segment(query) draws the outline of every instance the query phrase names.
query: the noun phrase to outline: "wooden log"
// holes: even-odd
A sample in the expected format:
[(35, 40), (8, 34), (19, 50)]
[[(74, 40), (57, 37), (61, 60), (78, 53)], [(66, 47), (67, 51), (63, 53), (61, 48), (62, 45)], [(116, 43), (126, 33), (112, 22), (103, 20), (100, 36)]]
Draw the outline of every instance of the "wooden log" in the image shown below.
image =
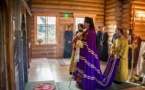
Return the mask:
[(104, 22), (104, 19), (102, 18), (96, 18), (96, 20), (94, 21), (99, 22)]
[(97, 18), (101, 18), (104, 19), (104, 14), (103, 16), (97, 15)]
[(122, 16), (122, 12), (116, 12), (106, 13), (105, 11), (106, 15), (104, 15), (108, 17), (109, 16), (114, 16), (112, 15), (117, 16)]
[(116, 18), (116, 16), (114, 14), (113, 16), (109, 16), (105, 17), (105, 19), (106, 21), (111, 20), (115, 20)]
[(140, 23), (136, 22), (134, 23), (134, 27), (138, 27), (145, 26), (145, 23), (138, 22)]
[(91, 14), (104, 15), (106, 13), (102, 12), (99, 12), (91, 10), (73, 10), (59, 9), (50, 9), (46, 8), (48, 9), (44, 8), (32, 8), (31, 10), (34, 12), (38, 11), (47, 12), (53, 12), (51, 11), (56, 12), (63, 12), (67, 13), (65, 12), (70, 13), (86, 13)]
[(130, 14), (128, 13), (126, 13), (122, 15), (122, 18), (130, 18)]
[(123, 0), (123, 3), (130, 3), (132, 1), (130, 0)]
[(109, 24), (111, 25), (104, 25), (107, 26), (109, 28), (116, 28), (116, 25)]
[(115, 20), (109, 20), (111, 21), (107, 21), (106, 20), (105, 25), (116, 25), (117, 24)]
[(108, 0), (104, 3), (107, 5), (108, 5), (112, 4), (116, 2), (116, 0)]
[(140, 36), (144, 36), (145, 34), (145, 32), (133, 32), (137, 35)]
[(131, 5), (132, 4), (128, 3), (123, 5), (123, 9), (127, 8), (125, 9), (130, 8), (131, 8)]
[(105, 10), (105, 13), (111, 13), (116, 11), (116, 8), (113, 8)]
[(122, 28), (130, 28), (130, 24), (128, 23), (122, 23)]
[(113, 15), (115, 16), (109, 16), (105, 18), (106, 21), (111, 20), (122, 20), (122, 17), (120, 17)]
[(132, 4), (132, 8), (137, 9), (145, 9), (145, 6), (144, 5), (136, 4)]
[[(92, 1), (84, 0), (74, 0), (72, 1), (70, 0), (72, 2), (77, 2), (84, 3), (82, 2), (93, 3), (99, 3), (104, 4), (105, 2), (105, 0), (90, 0)], [(47, 2), (55, 2), (53, 1), (59, 2), (63, 2), (68, 1), (69, 3), (69, 0), (35, 0), (31, 0), (31, 2), (40, 2), (38, 1)]]
[(104, 22), (102, 23), (95, 23), (95, 26), (99, 26), (103, 27), (104, 26)]
[[(135, 13), (141, 13), (145, 14), (145, 10), (137, 9), (135, 9)], [(145, 8), (145, 7), (144, 6), (144, 8)]]
[(119, 26), (120, 27), (122, 23), (121, 20), (117, 20), (116, 22), (116, 26)]
[(113, 4), (107, 5), (106, 4), (105, 9), (116, 8), (116, 3), (111, 3)]
[(32, 4), (32, 8), (44, 8), (48, 9), (46, 8), (51, 9), (62, 9), (75, 10), (93, 10), (99, 12), (99, 11), (102, 12), (104, 11), (104, 8), (88, 7), (84, 7), (77, 5), (79, 6), (75, 5), (76, 6), (72, 5), (74, 6), (66, 5), (59, 5), (55, 4), (51, 5), (53, 4), (49, 5), (45, 4), (41, 5), (37, 4)]
[(123, 13), (131, 13), (131, 9), (129, 8), (125, 9), (123, 9)]
[(123, 5), (122, 1), (116, 1), (116, 6), (118, 7), (122, 7)]
[(130, 3), (134, 4), (138, 4), (145, 5), (145, 2), (142, 0), (143, 1), (135, 0)]
[(78, 5), (86, 7), (85, 6), (97, 7), (104, 8), (104, 4), (98, 3), (87, 2), (75, 1), (71, 2), (73, 1), (50, 1), (46, 0), (44, 1), (38, 0), (40, 1), (35, 0), (37, 1), (32, 1), (31, 5), (32, 4), (38, 4), (42, 5), (45, 4), (50, 5), (51, 4), (64, 5), (68, 5), (72, 6), (73, 5)]
[(128, 18), (129, 19), (123, 18), (122, 21), (122, 23), (130, 23), (130, 19)]
[(135, 31), (141, 30), (144, 31), (144, 27), (133, 27)]
[(116, 11), (118, 12), (122, 11), (122, 7), (116, 7)]

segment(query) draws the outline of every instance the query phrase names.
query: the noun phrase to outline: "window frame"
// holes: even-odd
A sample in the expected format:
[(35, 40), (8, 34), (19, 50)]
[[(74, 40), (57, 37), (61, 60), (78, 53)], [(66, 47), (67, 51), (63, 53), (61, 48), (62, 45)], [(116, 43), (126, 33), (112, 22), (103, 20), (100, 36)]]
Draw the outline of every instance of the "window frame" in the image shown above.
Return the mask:
[[(34, 17), (34, 45), (57, 45), (57, 35), (58, 21), (58, 15), (56, 14), (48, 15), (50, 14), (35, 14)], [(56, 17), (56, 27), (55, 38), (55, 42), (53, 43), (47, 43), (39, 44), (37, 41), (38, 37), (37, 39), (37, 29), (38, 25), (37, 24), (37, 17), (39, 16), (52, 17)], [(32, 38), (32, 37), (31, 36), (31, 38)]]

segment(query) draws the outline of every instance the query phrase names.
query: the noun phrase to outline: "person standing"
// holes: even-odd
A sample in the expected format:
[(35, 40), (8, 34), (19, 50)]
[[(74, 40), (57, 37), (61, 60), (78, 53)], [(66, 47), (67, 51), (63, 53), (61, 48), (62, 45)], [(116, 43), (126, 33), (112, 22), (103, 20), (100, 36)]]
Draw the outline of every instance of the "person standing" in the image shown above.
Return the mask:
[(100, 45), (102, 36), (101, 27), (99, 26), (97, 26), (96, 35), (96, 44), (98, 48), (98, 53), (100, 58), (101, 50), (101, 43)]
[[(73, 49), (71, 57), (71, 61), (69, 69), (70, 73), (70, 75), (74, 75), (76, 64), (76, 59), (75, 61), (76, 57), (75, 59), (76, 55), (76, 51), (78, 50), (77, 47), (78, 49), (77, 45), (76, 45), (78, 40), (81, 40), (81, 37), (78, 36), (81, 34), (83, 34), (83, 24), (78, 24), (78, 31), (76, 32), (76, 36), (75, 37), (72, 41), (73, 47)], [(79, 56), (78, 54), (77, 56)]]
[(118, 34), (118, 27), (116, 27), (115, 32), (113, 35), (112, 39), (111, 43), (112, 41), (112, 45), (118, 37), (117, 32)]
[(119, 57), (120, 59), (120, 61), (116, 71), (115, 79), (114, 83), (119, 84), (126, 81), (128, 78), (128, 42), (126, 38), (125, 38), (123, 34), (123, 30), (122, 29), (118, 29), (118, 37), (114, 43), (112, 47), (112, 57)]
[(79, 88), (83, 88), (83, 90), (96, 90), (96, 88), (104, 89), (109, 87), (112, 83), (114, 80), (116, 70), (120, 59), (118, 58), (109, 58), (108, 62), (107, 63), (106, 68), (103, 74), (102, 73), (100, 66), (100, 60), (98, 54), (98, 49), (96, 45), (96, 33), (94, 29), (94, 26), (93, 19), (89, 17), (85, 17), (84, 26), (84, 28), (87, 30), (82, 34), (82, 38), (81, 41), (83, 46), (84, 47), (80, 48), (80, 52), (79, 59), (76, 65), (75, 76), (75, 78), (74, 78), (77, 84), (75, 85)]
[[(132, 28), (131, 30), (130, 28), (127, 32), (128, 36), (128, 43), (129, 45), (133, 44), (133, 43), (137, 45), (137, 47), (134, 51), (134, 62), (133, 67), (135, 68), (137, 64), (140, 50), (141, 42), (142, 41), (140, 37), (133, 34)], [(132, 55), (132, 50), (129, 46), (128, 55), (128, 68), (131, 69)]]
[(100, 59), (105, 62), (108, 60), (108, 39), (109, 37), (107, 31), (107, 27), (103, 27), (103, 32), (101, 40), (101, 55), (100, 53), (101, 58)]
[(72, 53), (72, 41), (73, 37), (72, 26), (68, 26), (68, 29), (65, 31), (64, 36), (65, 41), (64, 54), (63, 53), (64, 58), (70, 58)]

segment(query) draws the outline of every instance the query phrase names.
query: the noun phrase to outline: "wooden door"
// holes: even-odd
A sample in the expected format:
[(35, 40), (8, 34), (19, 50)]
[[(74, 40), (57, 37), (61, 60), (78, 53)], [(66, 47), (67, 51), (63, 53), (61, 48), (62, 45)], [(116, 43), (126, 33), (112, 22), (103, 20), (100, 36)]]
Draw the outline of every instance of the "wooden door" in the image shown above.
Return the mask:
[[(57, 50), (58, 54), (58, 58), (63, 58), (64, 44), (64, 33), (68, 26), (71, 25), (74, 27), (74, 23), (73, 25), (74, 19), (72, 18), (59, 18), (58, 31), (58, 45), (57, 43), (58, 47), (57, 46), (58, 50), (57, 48), (58, 52)], [(73, 31), (74, 33), (74, 28)]]

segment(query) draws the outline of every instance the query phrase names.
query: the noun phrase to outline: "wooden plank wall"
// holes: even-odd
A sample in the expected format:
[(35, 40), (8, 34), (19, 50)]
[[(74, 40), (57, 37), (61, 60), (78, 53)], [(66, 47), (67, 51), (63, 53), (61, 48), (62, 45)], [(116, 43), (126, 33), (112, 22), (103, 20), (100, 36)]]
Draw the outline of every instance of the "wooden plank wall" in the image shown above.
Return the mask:
[(131, 5), (132, 3), (132, 13), (134, 13), (134, 15), (132, 15), (131, 20), (133, 23), (133, 19), (134, 17), (133, 29), (135, 34), (139, 36), (144, 40), (145, 40), (145, 4), (144, 0), (132, 0)]
[(108, 31), (107, 31), (109, 35), (109, 44), (111, 41), (112, 37), (115, 32), (115, 27), (117, 26), (121, 27), (122, 13), (122, 2), (118, 0), (106, 0), (105, 5), (105, 26), (109, 27), (108, 28)]

